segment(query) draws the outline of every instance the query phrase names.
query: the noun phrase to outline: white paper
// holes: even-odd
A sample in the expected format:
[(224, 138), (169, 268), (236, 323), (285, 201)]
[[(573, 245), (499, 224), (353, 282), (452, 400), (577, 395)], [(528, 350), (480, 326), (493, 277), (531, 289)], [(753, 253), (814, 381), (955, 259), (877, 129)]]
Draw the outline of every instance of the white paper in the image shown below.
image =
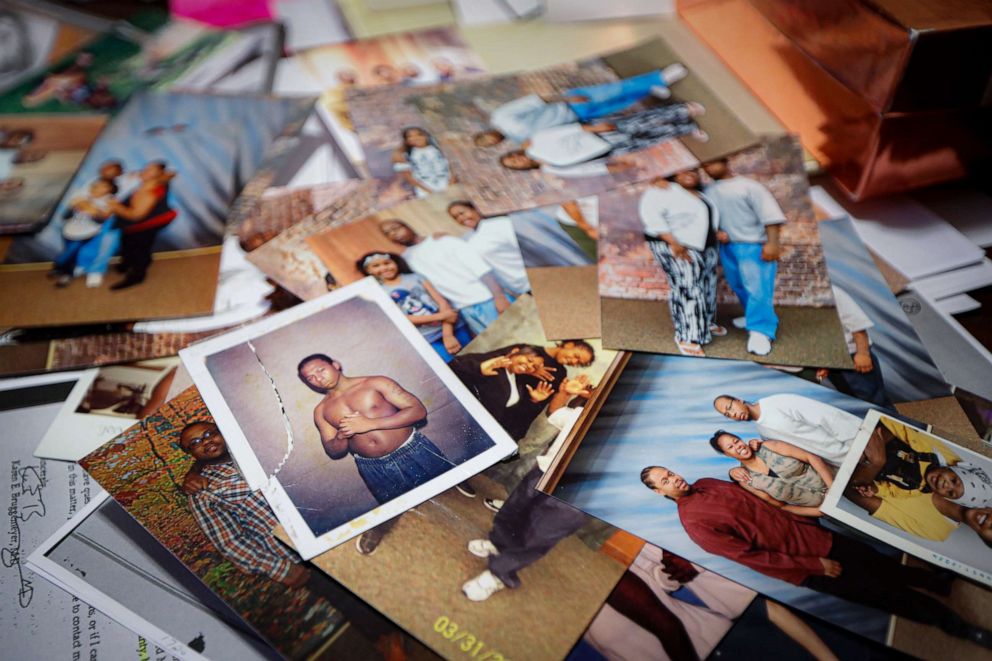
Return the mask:
[(611, 0), (607, 3), (600, 0), (545, 0), (546, 8), (545, 19), (551, 21), (607, 20), (652, 15), (675, 15), (675, 5), (674, 0)]
[[(0, 633), (4, 659), (106, 659), (111, 660), (161, 658), (162, 653), (126, 629), (111, 621), (91, 607), (37, 576), (24, 566), (27, 556), (92, 498), (103, 492), (77, 464), (37, 459), (32, 456), (34, 448), (62, 406), (62, 400), (51, 401), (49, 386), (74, 383), (79, 373), (56, 373), (33, 377), (0, 380), (0, 399), (4, 404), (0, 413), (0, 429), (4, 430), (4, 441), (0, 446), (0, 498), (6, 517), (0, 574)], [(44, 402), (10, 409), (12, 400), (22, 399), (21, 392)]]
[(850, 214), (860, 238), (866, 245), (908, 279), (912, 280), (975, 264), (985, 259), (984, 251), (944, 220), (916, 201), (904, 196), (895, 196), (856, 204), (839, 202), (831, 197), (822, 187), (814, 186), (810, 192), (812, 201), (833, 216)]
[(935, 300), (936, 305), (940, 311), (948, 315), (953, 315), (960, 314), (981, 308), (981, 305), (978, 301), (966, 294), (958, 294), (948, 297)]
[[(200, 342), (179, 353), (226, 441), (227, 448), (251, 488), (261, 490), (301, 556), (306, 560), (416, 506), (496, 463), (516, 449), (516, 444), (454, 374), (381, 287), (369, 277), (235, 331)], [(285, 372), (285, 365), (267, 361), (254, 345), (262, 340), (285, 347), (283, 335), (296, 324), (322, 313), (337, 312), (336, 307), (357, 299), (372, 303), (378, 309), (377, 320), (384, 316), (403, 341), (392, 347), (376, 341), (378, 327), (355, 327), (369, 342), (362, 350), (377, 361), (393, 351), (416, 357), (417, 374), (426, 363), (432, 388), (440, 387), (454, 400), (487, 438), (487, 448), (473, 453), (452, 468), (389, 501), (364, 509), (362, 514), (316, 535), (288, 494), (280, 472), (289, 461), (298, 443), (305, 442), (294, 431), (293, 420), (312, 424), (313, 406), (321, 401), (320, 396), (302, 401), (284, 395), (274, 371)], [(253, 383), (251, 407), (268, 406), (282, 419), (279, 434), (284, 434), (284, 439), (264, 438), (265, 448), (255, 448), (245, 429), (240, 425), (233, 409), (244, 404), (223, 392), (221, 380), (233, 374), (238, 382)], [(311, 328), (307, 346), (293, 346), (293, 367), (303, 357), (323, 349), (334, 354), (335, 333), (314, 335)], [(231, 349), (238, 358), (215, 375), (208, 366), (208, 361)], [(413, 368), (400, 368), (391, 375), (402, 387), (405, 375), (415, 373)], [(263, 450), (271, 457), (282, 457), (265, 467), (258, 455)], [(354, 366), (357, 357), (338, 353), (335, 359)], [(257, 365), (241, 359), (249, 349)], [(357, 496), (345, 494), (332, 496), (344, 500)], [(458, 444), (467, 443), (459, 436), (450, 440)], [(333, 511), (332, 503), (325, 501), (324, 508)]]
[(934, 299), (942, 299), (978, 289), (992, 285), (992, 260), (986, 259), (976, 264), (913, 280), (908, 288), (921, 292)]

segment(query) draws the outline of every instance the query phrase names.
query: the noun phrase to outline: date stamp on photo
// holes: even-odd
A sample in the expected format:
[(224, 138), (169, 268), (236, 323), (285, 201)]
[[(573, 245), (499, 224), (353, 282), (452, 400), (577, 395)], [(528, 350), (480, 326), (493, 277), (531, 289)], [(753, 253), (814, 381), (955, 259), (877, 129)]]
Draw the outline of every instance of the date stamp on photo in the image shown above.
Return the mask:
[(472, 658), (476, 658), (480, 661), (509, 661), (504, 655), (492, 649), (487, 649), (485, 643), (466, 630), (462, 629), (447, 616), (441, 615), (435, 621), (433, 628), (440, 635), (456, 644), (460, 650)]

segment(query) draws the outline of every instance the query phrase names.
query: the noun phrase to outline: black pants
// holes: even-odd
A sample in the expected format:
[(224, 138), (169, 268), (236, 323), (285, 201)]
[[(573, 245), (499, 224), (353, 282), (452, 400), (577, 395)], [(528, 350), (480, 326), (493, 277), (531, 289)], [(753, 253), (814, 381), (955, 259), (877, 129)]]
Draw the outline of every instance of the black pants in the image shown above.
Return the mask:
[(928, 568), (903, 566), (896, 558), (883, 555), (865, 544), (834, 534), (832, 547), (827, 557), (842, 564), (842, 573), (837, 579), (821, 575), (809, 577), (802, 586), (853, 602), (882, 610), (915, 622), (936, 626), (948, 634), (959, 637), (965, 636), (971, 627), (958, 614), (938, 600), (912, 588), (934, 588), (941, 580)]
[(877, 405), (891, 408), (892, 404), (887, 395), (879, 361), (873, 349), (869, 349), (873, 367), (872, 371), (863, 374), (853, 370), (831, 371), (828, 378), (838, 391)]
[(148, 230), (129, 234), (124, 232), (121, 243), (121, 252), (122, 264), (129, 276), (138, 279), (143, 279), (152, 260), (152, 250), (154, 242), (160, 228)]
[(575, 532), (585, 524), (587, 517), (582, 512), (563, 502), (536, 490), (536, 486), (542, 474), (536, 466), (523, 479), (511, 493), (495, 517), (489, 539), (496, 546), (500, 553), (489, 558), (489, 570), (507, 586), (513, 588), (521, 584), (516, 572), (541, 559), (561, 540)]

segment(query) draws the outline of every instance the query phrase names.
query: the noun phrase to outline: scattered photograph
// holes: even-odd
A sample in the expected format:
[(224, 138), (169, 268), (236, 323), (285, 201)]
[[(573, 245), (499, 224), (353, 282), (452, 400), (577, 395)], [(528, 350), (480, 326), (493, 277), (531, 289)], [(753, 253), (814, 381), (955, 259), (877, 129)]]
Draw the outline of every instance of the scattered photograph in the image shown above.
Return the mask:
[[(263, 158), (270, 143), (307, 107), (303, 101), (250, 97), (146, 93), (134, 98), (105, 130), (93, 146), (55, 210), (54, 220), (36, 234), (13, 239), (0, 266), (0, 324), (13, 327), (189, 316), (212, 313), (227, 210)], [(17, 303), (32, 299), (31, 307)]]
[(28, 115), (9, 114), (0, 116), (0, 234), (33, 232), (48, 222), (56, 205), (85, 156), (87, 151), (107, 121), (107, 117), (102, 115)]
[[(451, 27), (442, 27), (416, 32), (410, 32), (317, 47), (298, 52), (284, 62), (282, 91), (320, 94), (319, 112), (346, 156), (354, 165), (364, 168), (368, 157), (356, 135), (354, 122), (362, 117), (349, 112), (348, 95), (354, 90), (385, 87), (390, 95), (402, 96), (403, 88), (437, 83), (479, 74), (484, 71), (484, 65)], [(387, 114), (380, 109), (376, 116), (383, 120)]]
[(177, 356), (119, 365), (114, 365), (88, 370), (80, 375), (62, 410), (44, 435), (35, 452), (35, 456), (76, 462), (122, 432), (137, 420), (145, 418), (164, 404), (180, 361)]
[[(425, 188), (436, 190), (445, 171), (462, 182), (469, 196), (484, 214), (492, 215), (569, 201), (627, 183), (670, 174), (697, 164), (701, 160), (736, 151), (754, 142), (754, 137), (662, 40), (657, 39), (619, 53), (539, 70), (447, 84), (392, 103), (411, 105), (423, 121), (419, 124), (393, 125), (392, 145), (402, 144), (394, 160), (400, 174), (408, 171), (418, 180), (416, 159), (422, 160)], [(404, 123), (414, 118), (399, 110)]]
[(957, 572), (987, 585), (992, 583), (992, 459), (950, 442), (920, 428), (873, 410), (865, 419), (857, 438), (824, 500), (823, 511), (830, 516), (868, 535), (934, 564)]
[(163, 649), (181, 658), (237, 660), (247, 658), (276, 659), (281, 658), (259, 638), (243, 620), (104, 491), (30, 555), (26, 562), (31, 569)]
[(213, 414), (251, 488), (263, 488), (272, 507), (304, 558), (309, 558), (366, 531), (483, 470), (512, 452), (515, 444), (450, 371), (383, 289), (370, 278), (227, 334), (199, 343), (179, 353)]
[(755, 147), (642, 183), (612, 190), (599, 195), (599, 288), (605, 345), (628, 350), (754, 360), (772, 364), (847, 368), (851, 363), (834, 300), (816, 222), (809, 199), (801, 146), (795, 137), (783, 136), (765, 140)]
[[(298, 555), (277, 540), (271, 531), (279, 524), (261, 492), (251, 490), (230, 455), (223, 436), (195, 388), (189, 388), (148, 417), (79, 462), (115, 501), (200, 581), (282, 656), (289, 659), (309, 659), (340, 633), (355, 600), (337, 584), (307, 566)], [(390, 625), (372, 613), (366, 613), (386, 631)]]
[(819, 231), (835, 301), (851, 360), (845, 369), (815, 370), (814, 377), (842, 392), (884, 407), (891, 407), (893, 402), (905, 402), (949, 396), (950, 388), (878, 269), (871, 255), (858, 236), (850, 217), (819, 221)]
[(374, 277), (404, 314), (443, 359), (447, 362), (531, 287), (510, 217), (482, 217), (473, 203), (463, 198), (459, 189), (455, 188), (446, 193), (404, 203), (307, 238), (307, 245), (326, 267), (334, 285), (346, 285), (369, 276)]
[[(443, 656), (475, 653), (480, 658), (565, 658), (641, 547), (642, 542), (533, 489), (562, 440), (581, 428), (596, 404), (598, 385), (608, 376), (616, 355), (602, 349), (597, 340), (556, 343), (544, 339), (531, 296), (522, 296), (454, 360), (463, 362), (456, 370), (487, 410), (503, 424), (527, 431), (517, 442), (518, 453), (386, 523), (364, 533), (354, 544), (342, 545), (314, 558), (312, 563)], [(518, 396), (499, 399), (491, 393), (514, 389)], [(555, 612), (555, 626), (548, 627), (547, 613)]]
[[(247, 259), (275, 282), (302, 300), (310, 300), (323, 295), (337, 286), (337, 282), (320, 259), (311, 249), (307, 241), (309, 237), (367, 216), (379, 209), (392, 206), (413, 197), (401, 188), (372, 178), (342, 183), (331, 195), (314, 197), (315, 213), (303, 217), (276, 235), (250, 250)], [(263, 227), (258, 233), (248, 228), (247, 235), (238, 230), (241, 241), (251, 247), (266, 237), (264, 227), (270, 223), (263, 220)], [(284, 215), (289, 205), (277, 205), (274, 214)], [(253, 225), (255, 221), (249, 220), (245, 222)]]
[(585, 337), (601, 337), (600, 309), (597, 274), (597, 250), (599, 214), (598, 198), (594, 195), (539, 209), (530, 209), (509, 214), (531, 286), (531, 292), (537, 303), (544, 331), (548, 339), (557, 340), (576, 336)]
[(902, 565), (901, 553), (825, 516), (824, 501), (841, 467), (857, 461), (862, 422), (871, 405), (816, 384), (748, 362), (646, 354), (633, 354), (557, 483), (540, 485), (563, 501), (721, 575), (780, 602), (877, 641), (885, 641), (892, 616), (954, 639), (965, 649), (978, 653), (974, 641), (987, 637), (992, 618), (969, 607), (968, 581), (959, 581), (942, 567)]

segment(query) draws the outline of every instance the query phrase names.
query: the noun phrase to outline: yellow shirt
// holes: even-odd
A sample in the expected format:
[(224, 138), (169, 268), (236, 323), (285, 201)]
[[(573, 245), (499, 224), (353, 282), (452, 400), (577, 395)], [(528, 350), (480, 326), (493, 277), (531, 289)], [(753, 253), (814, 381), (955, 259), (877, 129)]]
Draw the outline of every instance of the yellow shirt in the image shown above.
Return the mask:
[[(918, 430), (910, 428), (897, 421), (883, 418), (879, 422), (900, 440), (908, 444), (915, 452), (940, 454), (944, 461), (944, 465), (954, 465), (962, 459), (944, 443), (938, 439)], [(886, 481), (878, 480), (875, 484), (878, 496), (883, 499), (914, 497), (923, 493), (918, 489), (911, 490), (900, 488)], [(921, 474), (925, 474), (931, 462), (920, 462)]]
[(882, 503), (872, 516), (877, 519), (919, 537), (937, 541), (945, 541), (959, 526), (938, 511), (932, 501), (932, 494), (924, 494), (917, 491), (907, 492), (903, 490), (907, 495), (897, 498), (882, 498)]

